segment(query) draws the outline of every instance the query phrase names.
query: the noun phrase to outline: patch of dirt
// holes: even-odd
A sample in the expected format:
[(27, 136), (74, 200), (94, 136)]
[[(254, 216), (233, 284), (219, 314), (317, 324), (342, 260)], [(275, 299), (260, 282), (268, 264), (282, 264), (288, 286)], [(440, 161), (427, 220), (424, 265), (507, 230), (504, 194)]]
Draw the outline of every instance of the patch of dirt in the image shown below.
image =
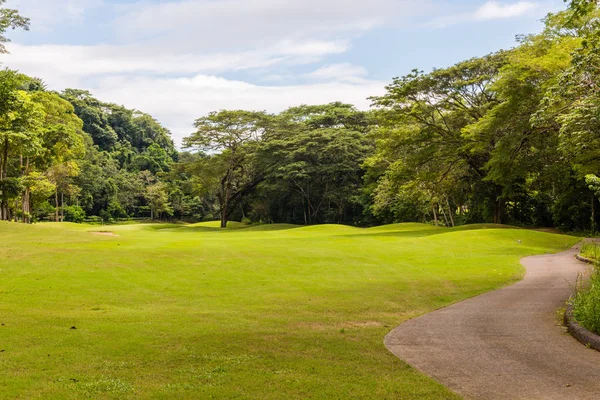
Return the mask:
[(308, 322), (296, 324), (296, 327), (300, 329), (308, 329), (318, 331), (323, 331), (333, 329), (337, 330), (341, 329), (358, 328), (380, 327), (385, 326), (381, 323), (376, 321), (350, 321), (342, 323), (338, 323), (331, 325), (320, 323), (308, 323)]
[(375, 321), (365, 321), (363, 322), (349, 322), (347, 325), (350, 327), (379, 327), (383, 326), (383, 324), (379, 322)]
[(119, 236), (111, 232), (105, 231), (103, 232), (90, 232), (90, 233), (95, 235), (110, 236)]

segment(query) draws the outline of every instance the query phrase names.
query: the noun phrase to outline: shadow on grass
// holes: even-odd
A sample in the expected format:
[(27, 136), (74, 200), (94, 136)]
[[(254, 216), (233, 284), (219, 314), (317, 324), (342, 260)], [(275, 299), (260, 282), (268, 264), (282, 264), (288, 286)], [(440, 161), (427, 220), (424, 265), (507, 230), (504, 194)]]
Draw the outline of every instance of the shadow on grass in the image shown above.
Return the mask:
[(341, 235), (335, 235), (338, 236), (369, 237), (424, 237), (462, 231), (469, 231), (487, 229), (522, 229), (517, 227), (507, 225), (491, 224), (473, 224), (471, 225), (467, 225), (451, 228), (438, 227), (432, 226), (424, 228), (426, 225), (412, 229), (406, 229), (391, 231), (380, 231)]
[(188, 233), (192, 232), (205, 233), (245, 233), (294, 231), (300, 233), (323, 233), (333, 237), (424, 237), (460, 231), (468, 231), (484, 229), (522, 229), (514, 226), (492, 224), (478, 224), (466, 225), (453, 228), (438, 227), (430, 225), (417, 223), (401, 223), (369, 228), (360, 228), (344, 225), (314, 225), (308, 226), (288, 224), (247, 225), (233, 221), (229, 223), (227, 229), (220, 228), (218, 220), (195, 224), (174, 224), (166, 223), (142, 225), (144, 230), (177, 232)]

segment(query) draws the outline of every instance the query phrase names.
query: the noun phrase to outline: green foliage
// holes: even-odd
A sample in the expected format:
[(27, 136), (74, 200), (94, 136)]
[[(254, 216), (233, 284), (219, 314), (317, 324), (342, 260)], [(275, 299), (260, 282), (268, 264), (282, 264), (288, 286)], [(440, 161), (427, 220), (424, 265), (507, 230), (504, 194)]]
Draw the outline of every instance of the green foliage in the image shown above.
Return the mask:
[(354, 222), (347, 214), (354, 207), (359, 207), (358, 196), (362, 181), (361, 165), (373, 149), (372, 143), (364, 134), (368, 114), (358, 111), (352, 106), (340, 103), (318, 106), (305, 106), (288, 109), (282, 113), (278, 133), (267, 140), (261, 150), (261, 157), (272, 166), (266, 182), (259, 187), (259, 197), (256, 201), (262, 210), (254, 213), (257, 220), (267, 220), (271, 210), (281, 207), (281, 202), (285, 203), (284, 209), (278, 212), (277, 222), (285, 222), (311, 224), (329, 222), (339, 223)]
[[(6, 47), (6, 43), (11, 41), (5, 36), (5, 32), (9, 29), (15, 29), (20, 28), (25, 30), (29, 30), (29, 18), (21, 16), (17, 10), (13, 9), (2, 8), (0, 7), (0, 53), (9, 53)], [(0, 6), (4, 4), (6, 3), (6, 0), (0, 0)]]
[[(53, 204), (57, 221), (68, 206), (79, 204), (87, 215), (101, 215), (109, 219), (136, 217), (189, 220), (220, 220), (224, 228), (230, 219), (301, 224), (336, 223), (363, 225), (402, 221), (419, 221), (448, 226), (478, 222), (489, 222), (595, 231), (600, 218), (599, 189), (585, 180), (600, 175), (599, 117), (600, 113), (600, 11), (596, 1), (572, 0), (567, 10), (546, 16), (542, 33), (520, 36), (516, 48), (470, 59), (425, 73), (417, 70), (393, 80), (383, 95), (373, 99), (373, 110), (368, 112), (340, 102), (292, 107), (278, 114), (241, 110), (221, 110), (195, 120), (195, 131), (182, 143), (190, 152), (177, 153), (168, 130), (149, 114), (99, 100), (86, 90), (67, 89), (59, 95), (48, 91), (43, 81), (8, 70), (0, 72), (0, 180), (10, 178), (32, 183), (44, 177), (55, 190), (45, 199), (37, 197), (31, 184), (25, 184), (17, 195), (0, 201), (0, 219), (26, 218), (44, 200)], [(27, 23), (9, 12), (5, 16), (13, 27)]]
[(151, 220), (163, 213), (165, 213), (168, 215), (172, 215), (173, 211), (169, 202), (166, 184), (159, 182), (147, 187), (146, 192), (146, 198), (148, 202), (148, 205), (151, 211)]
[[(596, 265), (589, 279), (579, 279), (577, 286), (577, 291), (570, 301), (573, 307), (573, 315), (576, 321), (590, 331), (600, 335), (600, 271)], [(592, 259), (598, 260), (597, 256), (600, 251), (597, 245), (588, 245), (586, 252), (586, 257), (596, 256)], [(594, 246), (593, 251), (589, 246)]]
[(85, 218), (86, 218), (85, 211), (80, 206), (74, 205), (70, 205), (72, 206), (68, 206), (64, 207), (65, 221), (70, 222), (80, 223), (84, 222)]
[(271, 117), (264, 113), (239, 110), (235, 111), (224, 110), (219, 112), (214, 112), (205, 117), (197, 119), (195, 123), (196, 132), (190, 136), (184, 139), (184, 146), (206, 152), (220, 152), (216, 155), (198, 160), (192, 168), (213, 178), (205, 181), (210, 191), (216, 194), (219, 201), (219, 210), (222, 228), (225, 228), (233, 211), (247, 195), (253, 191), (265, 178), (264, 166), (256, 162), (255, 151), (264, 139), (268, 138), (268, 131), (270, 127)]
[(600, 260), (600, 247), (597, 243), (591, 242), (584, 242), (581, 246), (579, 253), (582, 256), (589, 259), (594, 260)]

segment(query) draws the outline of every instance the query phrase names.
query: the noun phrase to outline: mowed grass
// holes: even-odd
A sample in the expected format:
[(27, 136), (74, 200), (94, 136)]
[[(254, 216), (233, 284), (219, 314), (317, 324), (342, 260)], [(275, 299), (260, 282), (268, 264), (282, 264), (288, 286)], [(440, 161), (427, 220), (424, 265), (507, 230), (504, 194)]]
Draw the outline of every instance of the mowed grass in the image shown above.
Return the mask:
[[(388, 353), (382, 340), (389, 331), (407, 319), (513, 282), (522, 277), (521, 256), (564, 250), (577, 242), (575, 238), (546, 233), (489, 226), (475, 226), (451, 230), (416, 224), (403, 224), (367, 229), (339, 226), (298, 227), (287, 225), (247, 227), (237, 224), (222, 232), (213, 224), (175, 225), (157, 224), (98, 227), (68, 224), (41, 224), (32, 226), (0, 223), (0, 398), (42, 399), (117, 398), (202, 399), (206, 398), (301, 399), (369, 398), (376, 399), (449, 399), (457, 396)], [(90, 231), (110, 231), (119, 236), (96, 235)]]

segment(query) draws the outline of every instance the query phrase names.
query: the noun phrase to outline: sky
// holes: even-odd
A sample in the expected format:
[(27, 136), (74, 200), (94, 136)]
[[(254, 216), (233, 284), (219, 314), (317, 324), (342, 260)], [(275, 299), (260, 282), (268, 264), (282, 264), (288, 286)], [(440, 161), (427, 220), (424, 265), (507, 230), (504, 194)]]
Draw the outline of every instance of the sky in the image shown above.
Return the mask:
[(368, 97), (383, 94), (393, 77), (405, 75), (413, 69), (428, 71), (448, 66), (462, 60), (515, 46), (515, 35), (540, 32), (544, 15), (566, 8), (561, 0), (186, 0), (8, 0), (5, 7), (17, 9), (31, 20), (31, 31), (9, 31), (9, 54), (0, 56), (2, 65), (43, 79), (50, 89), (80, 88), (90, 90), (95, 97), (151, 114), (172, 131), (176, 144), (193, 132), (193, 120), (219, 109), (242, 109), (278, 112), (294, 105), (343, 101), (367, 110), (370, 104)]

